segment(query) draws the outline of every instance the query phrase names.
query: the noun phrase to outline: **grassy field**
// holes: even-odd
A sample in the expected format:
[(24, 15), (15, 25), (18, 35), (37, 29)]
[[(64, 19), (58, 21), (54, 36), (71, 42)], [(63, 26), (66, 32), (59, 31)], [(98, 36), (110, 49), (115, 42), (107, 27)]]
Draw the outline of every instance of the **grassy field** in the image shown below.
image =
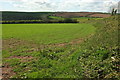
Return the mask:
[(85, 37), (95, 32), (95, 28), (91, 25), (87, 24), (3, 24), (3, 39), (8, 39), (12, 38), (19, 39), (23, 40), (32, 41), (36, 43), (45, 44), (57, 43), (61, 43), (68, 42), (74, 39), (84, 38)]
[[(57, 63), (60, 65), (62, 65), (63, 64), (58, 62), (60, 55), (62, 60), (63, 53), (65, 57), (66, 55), (66, 51), (68, 55), (70, 45), (74, 45), (78, 44), (84, 40), (82, 39), (84, 39), (95, 33), (95, 27), (89, 24), (3, 24), (3, 49), (3, 60), (5, 57), (5, 61), (2, 62), (5, 63), (11, 63), (8, 65), (13, 66), (14, 66), (13, 71), (15, 71), (18, 77), (18, 72), (25, 69), (26, 67), (23, 65), (29, 65), (27, 66), (32, 68), (29, 70), (34, 70), (34, 68), (37, 70), (39, 70), (37, 66), (49, 67), (52, 65), (54, 65), (51, 70), (54, 69), (55, 66), (58, 67), (55, 63)], [(32, 59), (33, 57), (33, 60), (25, 62), (23, 61), (21, 62), (22, 58), (24, 61), (24, 59), (28, 60)], [(40, 75), (40, 77), (44, 77), (46, 75), (44, 74), (49, 75), (45, 73)], [(33, 67), (31, 62), (35, 62), (35, 63), (36, 67)], [(31, 76), (29, 76), (28, 71), (26, 76), (29, 77), (33, 77)], [(32, 74), (33, 76), (37, 74), (36, 72)], [(19, 68), (15, 68), (16, 65)], [(39, 61), (42, 62), (40, 65)], [(24, 75), (21, 75), (23, 72), (19, 75), (22, 76)], [(8, 52), (11, 51), (12, 49), (12, 52)], [(21, 63), (20, 64), (20, 65), (17, 64)], [(46, 56), (48, 57), (43, 57)], [(14, 58), (9, 58), (12, 57)], [(44, 67), (43, 70), (44, 72)], [(72, 49), (74, 49), (73, 47)], [(55, 56), (55, 60), (54, 58)], [(36, 61), (37, 59), (38, 61)], [(15, 63), (12, 63), (13, 62)], [(37, 65), (36, 63), (37, 62)], [(63, 67), (64, 69), (64, 66)]]
[(102, 19), (97, 18), (93, 19), (84, 18), (80, 19), (81, 23), (71, 24), (3, 24), (3, 56), (3, 76), (7, 78), (103, 78), (101, 79), (112, 78), (119, 79), (119, 64), (118, 43), (118, 22), (117, 24), (118, 19), (115, 15), (113, 17)]

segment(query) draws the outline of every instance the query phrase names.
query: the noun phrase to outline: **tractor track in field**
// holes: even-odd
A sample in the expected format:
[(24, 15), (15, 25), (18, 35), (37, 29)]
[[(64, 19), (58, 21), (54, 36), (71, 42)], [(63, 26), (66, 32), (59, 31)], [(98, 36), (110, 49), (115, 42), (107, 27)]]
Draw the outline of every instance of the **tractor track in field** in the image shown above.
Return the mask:
[[(77, 39), (70, 41), (72, 42), (64, 43), (60, 43), (48, 44), (44, 44), (40, 45), (33, 43), (21, 40), (12, 39), (4, 40), (2, 41), (3, 45), (2, 46), (2, 50), (10, 49), (14, 50), (15, 48), (15, 50), (21, 47), (18, 46), (23, 46), (28, 47), (29, 51), (28, 49), (27, 53), (28, 52), (38, 51), (38, 47), (39, 48), (54, 47), (52, 46), (57, 47), (62, 47), (68, 45), (73, 45), (78, 44), (84, 41), (84, 39), (80, 38), (81, 39)], [(30, 46), (31, 48), (30, 50), (29, 48)]]
[[(52, 46), (57, 47), (63, 47), (67, 45), (74, 45), (79, 44), (83, 42), (84, 42), (84, 40), (89, 38), (94, 35), (92, 34), (90, 35), (85, 38), (78, 38), (71, 41), (67, 43), (60, 43), (46, 44), (38, 44), (31, 42), (23, 40), (18, 40), (13, 38), (4, 40), (2, 40), (2, 50), (11, 49), (15, 49), (15, 50), (21, 47), (18, 46), (27, 47), (28, 47), (29, 51), (28, 49), (28, 52), (38, 51), (38, 47), (39, 48), (54, 47)], [(29, 48), (30, 46), (30, 50)]]

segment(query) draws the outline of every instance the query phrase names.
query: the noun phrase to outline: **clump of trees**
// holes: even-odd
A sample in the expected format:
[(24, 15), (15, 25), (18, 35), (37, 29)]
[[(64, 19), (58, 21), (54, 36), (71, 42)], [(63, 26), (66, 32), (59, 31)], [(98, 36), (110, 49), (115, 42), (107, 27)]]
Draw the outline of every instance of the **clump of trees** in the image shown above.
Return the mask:
[(63, 20), (58, 20), (58, 23), (79, 23), (76, 19), (66, 18)]
[(113, 7), (112, 11), (112, 15), (118, 14), (117, 13), (117, 9), (114, 9)]

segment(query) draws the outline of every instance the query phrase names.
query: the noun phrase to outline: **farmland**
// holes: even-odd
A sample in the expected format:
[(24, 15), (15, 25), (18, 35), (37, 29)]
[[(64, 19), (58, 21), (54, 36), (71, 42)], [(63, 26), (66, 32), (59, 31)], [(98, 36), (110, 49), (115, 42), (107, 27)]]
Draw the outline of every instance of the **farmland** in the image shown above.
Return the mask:
[(12, 38), (30, 41), (33, 41), (40, 44), (47, 44), (54, 43), (58, 43), (62, 42), (60, 43), (68, 42), (74, 39), (83, 38), (90, 34), (92, 34), (95, 30), (95, 29), (92, 25), (86, 24), (4, 24), (3, 27), (3, 39), (8, 39)]
[[(110, 78), (114, 78), (119, 79), (119, 64), (118, 43), (118, 22), (119, 18), (116, 16), (111, 16), (113, 17), (105, 18), (101, 18), (77, 17), (73, 17), (73, 19), (78, 19), (76, 20), (80, 22), (78, 23), (68, 23), (40, 24), (2, 24), (3, 52), (2, 50), (3, 60), (3, 77), (6, 78), (103, 78), (101, 79)], [(49, 18), (53, 19), (57, 19), (59, 20), (64, 18), (58, 16), (58, 17), (51, 15), (53, 16), (49, 16)]]
[[(9, 62), (9, 60), (12, 61), (15, 59), (15, 60), (19, 60), (23, 59), (18, 57), (22, 57), (26, 59), (28, 58), (29, 60), (29, 56), (33, 58), (38, 59), (41, 57), (37, 58), (36, 55), (39, 55), (39, 51), (44, 50), (40, 54), (47, 50), (48, 50), (47, 54), (49, 51), (53, 51), (49, 53), (49, 58), (54, 52), (54, 56), (57, 55), (55, 56), (59, 55), (60, 58), (61, 52), (63, 55), (64, 53), (64, 47), (66, 49), (68, 48), (67, 46), (72, 45), (74, 45), (78, 43), (83, 42), (83, 39), (86, 38), (92, 34), (96, 33), (95, 32), (95, 27), (89, 24), (3, 24), (3, 53), (5, 52), (7, 54), (3, 54), (3, 56), (6, 57), (5, 59)], [(10, 49), (15, 50), (15, 54), (13, 51), (12, 54), (8, 55), (6, 52), (7, 51), (12, 50)], [(10, 65), (12, 66), (18, 64), (16, 63), (14, 64)], [(9, 59), (10, 58), (8, 57), (14, 57), (11, 59)], [(24, 62), (20, 63), (24, 65)], [(34, 53), (35, 51), (35, 54), (31, 54)], [(28, 48), (28, 49), (26, 48), (27, 46)], [(60, 54), (58, 54), (56, 53), (60, 53)], [(31, 59), (30, 63), (32, 61)], [(7, 44), (9, 43), (10, 45)], [(44, 55), (47, 53), (43, 54)], [(56, 60), (51, 60), (54, 61)], [(19, 67), (20, 69), (20, 64)], [(51, 57), (52, 59), (52, 56)], [(36, 68), (37, 70), (37, 67)]]
[[(69, 18), (79, 18), (83, 17), (92, 18), (106, 18), (111, 16), (110, 14), (106, 13), (90, 12), (11, 12), (3, 11), (2, 13), (2, 17), (0, 17), (0, 20), (2, 20), (1, 22), (4, 24), (15, 23), (19, 24), (20, 23), (66, 23), (64, 20), (64, 19)], [(72, 23), (77, 23), (77, 21), (75, 20), (73, 20)], [(71, 23), (70, 21), (69, 23)]]

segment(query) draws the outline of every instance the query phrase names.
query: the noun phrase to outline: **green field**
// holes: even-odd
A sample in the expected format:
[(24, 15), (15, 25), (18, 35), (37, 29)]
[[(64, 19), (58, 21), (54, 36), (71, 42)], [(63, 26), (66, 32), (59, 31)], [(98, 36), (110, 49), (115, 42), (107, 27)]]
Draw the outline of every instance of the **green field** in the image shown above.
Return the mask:
[(88, 18), (78, 18), (76, 19), (80, 21), (80, 23), (68, 24), (64, 23), (58, 24), (2, 24), (3, 50), (2, 48), (3, 65), (2, 63), (3, 71), (3, 76), (6, 78), (26, 78), (30, 79), (35, 78), (81, 78), (99, 78), (104, 79), (109, 78), (120, 79), (119, 76), (119, 62), (120, 60), (118, 50), (119, 50), (118, 45), (118, 20), (119, 20), (117, 16), (111, 16), (113, 17), (102, 19), (104, 18), (90, 18), (88, 21)]
[[(29, 65), (30, 69), (33, 73), (31, 74), (28, 72), (24, 72), (28, 74), (24, 75), (31, 78), (33, 76), (29, 76), (29, 75), (33, 75), (34, 78), (36, 74), (36, 76), (40, 73), (38, 72), (34, 72), (31, 70), (39, 70), (37, 66), (49, 67), (49, 65), (53, 65), (57, 67), (60, 65), (61, 65), (65, 65), (58, 61), (58, 60), (60, 56), (62, 60), (62, 55), (66, 56), (71, 48), (73, 49), (74, 49), (74, 47), (72, 48), (71, 45), (76, 46), (82, 42), (79, 40), (83, 40), (90, 36), (90, 35), (95, 33), (95, 27), (89, 24), (4, 24), (2, 25), (3, 37), (3, 47), (6, 49), (3, 49), (3, 57), (8, 59), (4, 59), (6, 60), (2, 62), (4, 63), (8, 63), (9, 62), (11, 66), (15, 66), (19, 67), (17, 69), (13, 68), (13, 71), (17, 72), (17, 77), (23, 76), (23, 72), (19, 73), (19, 75), (18, 76), (18, 71), (24, 70), (24, 65)], [(21, 59), (23, 59), (18, 57), (28, 57), (26, 56), (35, 57), (32, 59), (36, 59), (28, 62), (21, 62)], [(44, 73), (44, 67), (43, 70), (40, 77), (44, 77), (48, 74)], [(9, 59), (10, 56), (15, 56), (11, 59)], [(8, 54), (11, 49), (13, 51), (9, 54)], [(24, 58), (27, 60), (29, 60), (29, 58)], [(33, 67), (33, 65), (38, 65), (35, 67)], [(38, 62), (41, 61), (43, 62), (41, 63)], [(21, 64), (22, 66), (23, 64), (23, 70), (22, 68)], [(35, 64), (32, 63), (33, 62), (35, 62)], [(33, 51), (31, 51), (32, 48)], [(36, 61), (37, 58), (38, 61)], [(17, 64), (21, 63), (20, 64), (20, 65)], [(40, 64), (36, 64), (37, 63), (39, 63)], [(56, 62), (57, 64), (57, 65), (55, 64)], [(58, 76), (59, 78), (58, 74), (56, 77)], [(42, 46), (41, 45), (45, 44)], [(45, 56), (47, 57), (42, 57)], [(65, 68), (64, 66), (62, 67)], [(64, 78), (64, 73), (63, 76)], [(41, 47), (39, 47), (40, 45)], [(55, 60), (54, 58), (55, 56)], [(41, 60), (45, 60), (43, 61)], [(12, 63), (13, 61), (14, 63)], [(72, 44), (69, 44), (70, 43)], [(30, 50), (30, 53), (29, 51)], [(15, 59), (15, 62), (14, 61)], [(54, 70), (54, 67), (53, 68)]]
[(86, 37), (89, 35), (94, 33), (95, 31), (95, 27), (89, 24), (3, 24), (3, 39), (8, 39), (12, 38), (19, 39), (23, 40), (32, 41), (36, 43), (45, 44), (57, 43), (61, 43), (68, 42), (74, 39), (78, 39)]

